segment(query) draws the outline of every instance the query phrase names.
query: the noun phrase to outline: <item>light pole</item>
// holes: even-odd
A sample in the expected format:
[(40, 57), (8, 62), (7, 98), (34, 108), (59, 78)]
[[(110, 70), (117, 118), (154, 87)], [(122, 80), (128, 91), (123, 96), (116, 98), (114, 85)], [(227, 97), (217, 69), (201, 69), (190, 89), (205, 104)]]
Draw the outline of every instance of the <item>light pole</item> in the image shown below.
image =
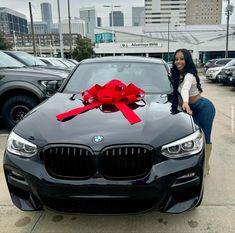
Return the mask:
[(118, 5), (113, 6), (115, 5), (104, 5), (104, 7), (108, 7), (111, 8), (111, 13), (112, 27), (112, 44), (113, 52), (113, 56), (115, 56), (115, 42), (114, 39), (115, 41), (114, 28), (114, 24), (113, 9), (115, 7), (121, 7)]
[(63, 44), (63, 40), (62, 31), (61, 24), (60, 9), (60, 4), (59, 0), (57, 0), (58, 10), (58, 14), (59, 22), (58, 20), (59, 26), (59, 31), (60, 45), (61, 58), (64, 58)]
[(68, 0), (68, 12), (69, 26), (69, 36), (70, 40), (69, 38), (70, 44), (69, 42), (70, 46), (70, 58), (72, 58), (72, 42), (71, 27), (71, 23), (70, 8), (70, 0)]
[(169, 46), (170, 40), (169, 38), (170, 34), (169, 36), (170, 32), (169, 34), (170, 28), (169, 30), (170, 22), (168, 19), (168, 27), (167, 25), (168, 33), (168, 46), (167, 53), (168, 51), (167, 56), (167, 60), (169, 63)]
[(227, 0), (228, 2), (226, 9), (225, 8), (226, 13), (225, 13), (227, 16), (227, 22), (226, 37), (226, 43), (225, 58), (229, 57), (228, 56), (228, 48), (229, 32), (229, 19), (231, 14), (232, 16), (233, 9), (233, 5), (230, 5), (230, 0)]

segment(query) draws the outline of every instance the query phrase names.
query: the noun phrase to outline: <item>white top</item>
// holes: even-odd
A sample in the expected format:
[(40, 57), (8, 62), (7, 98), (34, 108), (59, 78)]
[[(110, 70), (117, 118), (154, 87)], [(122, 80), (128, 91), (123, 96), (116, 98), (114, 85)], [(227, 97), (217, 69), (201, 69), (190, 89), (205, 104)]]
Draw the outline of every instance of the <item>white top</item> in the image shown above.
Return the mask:
[(199, 89), (198, 91), (196, 77), (192, 74), (191, 73), (187, 73), (184, 78), (184, 81), (179, 85), (178, 90), (181, 95), (183, 102), (189, 102), (189, 97), (191, 96), (195, 96), (199, 94), (200, 94)]

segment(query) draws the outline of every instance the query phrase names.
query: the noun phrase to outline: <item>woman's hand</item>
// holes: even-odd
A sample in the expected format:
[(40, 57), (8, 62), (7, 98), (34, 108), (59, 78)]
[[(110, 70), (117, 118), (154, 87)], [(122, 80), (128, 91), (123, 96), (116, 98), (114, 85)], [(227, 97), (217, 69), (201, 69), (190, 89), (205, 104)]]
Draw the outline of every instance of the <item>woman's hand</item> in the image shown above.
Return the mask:
[(182, 107), (184, 111), (190, 115), (192, 115), (192, 110), (190, 108), (189, 104), (187, 102), (183, 102), (183, 103)]

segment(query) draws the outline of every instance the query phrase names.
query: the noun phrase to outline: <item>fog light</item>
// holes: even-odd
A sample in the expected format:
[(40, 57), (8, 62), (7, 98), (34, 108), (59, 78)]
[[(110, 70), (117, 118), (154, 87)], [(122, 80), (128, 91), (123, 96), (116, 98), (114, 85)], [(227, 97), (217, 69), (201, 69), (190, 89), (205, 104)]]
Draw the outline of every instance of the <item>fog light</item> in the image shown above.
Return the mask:
[(15, 171), (11, 171), (12, 175), (16, 178), (23, 180), (24, 180), (24, 177), (22, 175)]
[(189, 173), (178, 178), (181, 179), (186, 178), (190, 178), (195, 176), (195, 173), (194, 172), (190, 173)]

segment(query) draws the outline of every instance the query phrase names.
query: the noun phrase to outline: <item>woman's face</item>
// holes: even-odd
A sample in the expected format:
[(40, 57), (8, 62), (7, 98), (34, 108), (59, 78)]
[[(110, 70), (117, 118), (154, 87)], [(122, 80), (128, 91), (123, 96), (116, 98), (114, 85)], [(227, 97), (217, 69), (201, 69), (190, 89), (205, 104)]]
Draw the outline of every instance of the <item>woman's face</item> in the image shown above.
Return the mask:
[(174, 62), (176, 66), (179, 71), (182, 71), (186, 64), (185, 62), (184, 55), (181, 51), (180, 51), (176, 53), (175, 60)]

